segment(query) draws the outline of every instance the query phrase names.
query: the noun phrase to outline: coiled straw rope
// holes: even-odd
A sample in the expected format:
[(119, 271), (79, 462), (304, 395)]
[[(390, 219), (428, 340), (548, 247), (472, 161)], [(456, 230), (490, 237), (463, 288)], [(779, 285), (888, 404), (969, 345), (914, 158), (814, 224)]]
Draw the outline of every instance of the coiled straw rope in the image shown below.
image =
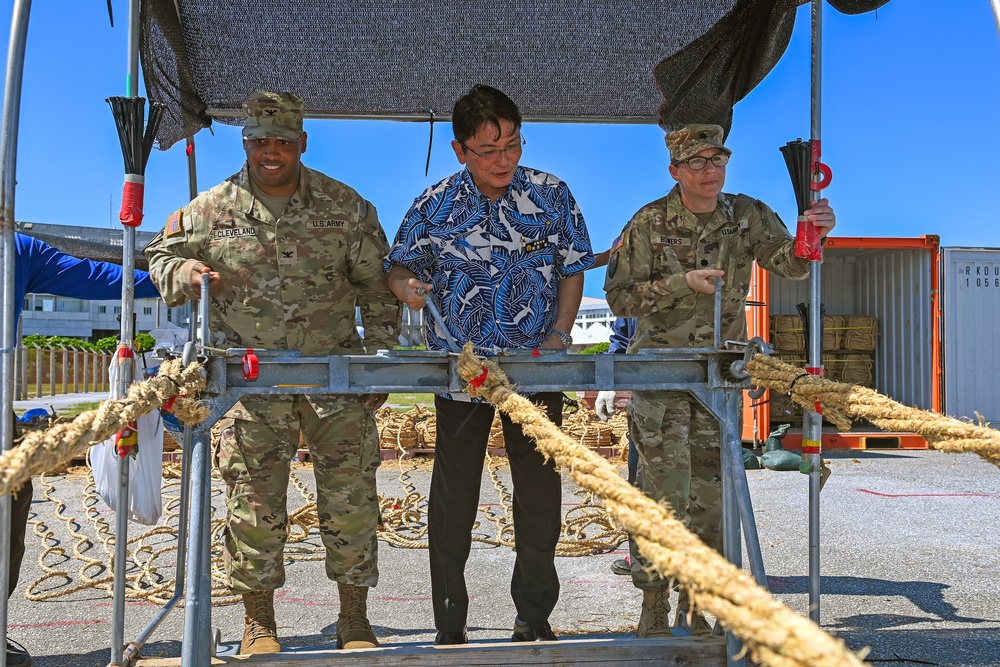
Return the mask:
[[(82, 413), (71, 422), (57, 425), (47, 431), (27, 433), (18, 446), (0, 453), (0, 496), (19, 488), (33, 475), (39, 474), (68, 461), (91, 446), (110, 437), (142, 415), (160, 407), (172, 397), (181, 394), (186, 397), (194, 397), (205, 388), (205, 373), (201, 364), (193, 363), (184, 369), (180, 359), (163, 362), (157, 376), (132, 385), (123, 399), (105, 401), (95, 410)], [(173, 411), (186, 424), (196, 424), (208, 417), (208, 409), (200, 405), (192, 398), (180, 398), (174, 400)]]
[(657, 504), (633, 487), (603, 458), (568, 438), (529, 400), (516, 394), (505, 375), (494, 363), (478, 359), (468, 344), (459, 358), (459, 374), (469, 384), (468, 393), (484, 397), (506, 413), (536, 440), (538, 450), (569, 472), (576, 483), (600, 496), (608, 512), (634, 536), (642, 553), (661, 577), (674, 577), (688, 590), (693, 604), (715, 615), (723, 625), (743, 641), (750, 656), (756, 663), (777, 667), (807, 666), (812, 667), (845, 666), (860, 667), (862, 661), (839, 641), (776, 600), (747, 574), (734, 566), (688, 531), (665, 507)]
[(756, 385), (783, 393), (790, 393), (792, 400), (805, 408), (814, 409), (816, 400), (820, 402), (824, 418), (846, 431), (851, 425), (851, 418), (864, 419), (885, 430), (916, 433), (924, 436), (932, 447), (940, 451), (956, 453), (974, 453), (1000, 468), (1000, 434), (997, 430), (903, 405), (866, 387), (835, 382), (805, 373), (802, 369), (766, 355), (757, 354), (748, 362), (746, 369)]

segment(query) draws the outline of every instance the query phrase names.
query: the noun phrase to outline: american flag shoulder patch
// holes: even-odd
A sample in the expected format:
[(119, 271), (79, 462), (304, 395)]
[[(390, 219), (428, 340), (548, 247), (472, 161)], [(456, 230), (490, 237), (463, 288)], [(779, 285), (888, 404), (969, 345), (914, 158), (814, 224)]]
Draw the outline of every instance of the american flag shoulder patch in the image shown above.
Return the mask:
[(178, 210), (169, 216), (165, 226), (165, 237), (171, 237), (180, 234), (184, 231), (182, 219), (183, 215), (183, 210)]
[(617, 252), (623, 244), (624, 240), (625, 233), (623, 231), (615, 240), (612, 245), (610, 249), (610, 253), (613, 254)]

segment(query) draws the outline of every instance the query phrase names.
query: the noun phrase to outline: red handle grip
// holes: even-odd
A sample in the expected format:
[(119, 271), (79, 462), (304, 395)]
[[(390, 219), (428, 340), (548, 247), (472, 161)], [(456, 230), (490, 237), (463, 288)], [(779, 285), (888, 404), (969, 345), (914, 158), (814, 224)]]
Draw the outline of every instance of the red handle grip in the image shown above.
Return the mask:
[[(832, 170), (825, 164), (817, 161), (814, 165), (813, 178), (810, 182), (810, 189), (814, 191), (819, 191), (828, 187), (832, 179)], [(820, 174), (819, 180), (816, 180), (816, 174)]]
[(247, 349), (247, 351), (243, 357), (242, 361), (243, 369), (243, 378), (248, 381), (254, 381), (258, 379), (259, 375), (259, 362), (258, 357), (254, 354), (253, 349)]

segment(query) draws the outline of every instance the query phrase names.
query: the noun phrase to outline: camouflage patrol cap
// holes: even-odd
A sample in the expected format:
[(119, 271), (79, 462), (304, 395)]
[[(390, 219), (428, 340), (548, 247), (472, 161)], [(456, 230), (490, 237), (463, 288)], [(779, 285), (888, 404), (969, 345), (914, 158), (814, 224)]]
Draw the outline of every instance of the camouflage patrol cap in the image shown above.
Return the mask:
[(243, 102), (243, 108), (247, 118), (242, 135), (246, 139), (255, 139), (273, 137), (289, 140), (297, 140), (303, 134), (303, 99), (296, 95), (288, 92), (279, 93), (266, 91), (256, 91)]
[(664, 139), (669, 150), (672, 163), (686, 160), (696, 155), (703, 150), (710, 148), (718, 148), (724, 150), (729, 156), (733, 152), (724, 145), (724, 132), (722, 126), (710, 124), (689, 124), (677, 130), (669, 132)]

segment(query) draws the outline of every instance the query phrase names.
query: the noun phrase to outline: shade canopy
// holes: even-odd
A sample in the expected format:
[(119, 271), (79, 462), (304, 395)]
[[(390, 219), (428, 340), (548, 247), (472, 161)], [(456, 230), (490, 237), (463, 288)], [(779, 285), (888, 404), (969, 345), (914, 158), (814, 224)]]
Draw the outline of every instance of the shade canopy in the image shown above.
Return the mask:
[[(539, 1), (535, 0), (299, 0), (291, 3), (275, 0), (142, 2), (141, 56), (148, 97), (169, 107), (156, 137), (161, 150), (211, 124), (212, 120), (242, 124), (241, 101), (256, 89), (291, 91), (303, 96), (309, 117), (429, 120), (448, 120), (455, 101), (477, 83), (499, 87), (516, 102), (527, 120), (582, 122), (658, 122), (667, 128), (689, 122), (715, 122), (729, 128), (733, 105), (765, 77), (786, 49), (800, 0)], [(876, 9), (888, 0), (834, 0), (831, 5), (848, 14)]]

